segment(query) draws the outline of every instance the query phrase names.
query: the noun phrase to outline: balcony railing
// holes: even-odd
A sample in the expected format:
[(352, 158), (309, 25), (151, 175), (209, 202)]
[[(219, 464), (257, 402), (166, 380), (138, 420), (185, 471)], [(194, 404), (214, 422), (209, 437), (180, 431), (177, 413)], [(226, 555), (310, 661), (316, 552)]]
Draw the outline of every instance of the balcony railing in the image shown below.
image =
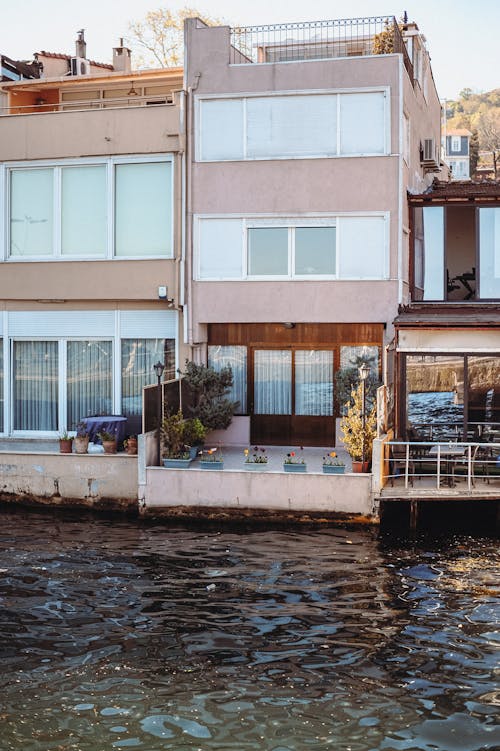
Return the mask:
[(129, 96), (104, 99), (100, 98), (76, 100), (61, 101), (54, 103), (44, 102), (32, 103), (24, 105), (16, 105), (0, 107), (0, 116), (5, 115), (34, 114), (53, 112), (82, 111), (89, 110), (110, 109), (164, 105), (174, 105), (176, 101), (174, 94), (163, 95), (137, 96), (133, 97)]
[(378, 55), (397, 53), (403, 54), (405, 66), (413, 83), (413, 68), (398, 24), (394, 16), (376, 16), (359, 18), (246, 27), (231, 28), (230, 64), (270, 63)]

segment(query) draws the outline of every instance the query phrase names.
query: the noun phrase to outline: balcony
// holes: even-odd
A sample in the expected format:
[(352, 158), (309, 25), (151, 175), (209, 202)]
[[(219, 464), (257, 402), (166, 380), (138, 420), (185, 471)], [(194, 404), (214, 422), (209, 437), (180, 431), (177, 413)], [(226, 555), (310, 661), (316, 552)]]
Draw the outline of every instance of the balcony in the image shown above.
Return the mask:
[(390, 54), (397, 53), (402, 54), (410, 78), (413, 82), (413, 67), (399, 26), (394, 16), (378, 16), (349, 19), (279, 24), (266, 26), (240, 27), (231, 29), (230, 64), (276, 63), (280, 62), (303, 61)]

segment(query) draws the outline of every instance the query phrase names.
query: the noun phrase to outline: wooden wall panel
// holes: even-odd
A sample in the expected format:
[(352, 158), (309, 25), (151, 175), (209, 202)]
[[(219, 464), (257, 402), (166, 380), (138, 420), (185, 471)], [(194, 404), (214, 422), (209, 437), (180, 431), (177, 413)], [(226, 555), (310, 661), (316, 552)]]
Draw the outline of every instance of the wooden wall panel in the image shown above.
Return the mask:
[(383, 345), (383, 323), (364, 323), (358, 324), (338, 323), (296, 323), (294, 328), (286, 329), (282, 323), (255, 324), (251, 323), (234, 323), (230, 324), (208, 324), (208, 343), (222, 345), (244, 345), (277, 344), (281, 346), (306, 344), (311, 345), (321, 344), (329, 346), (340, 344), (374, 344)]

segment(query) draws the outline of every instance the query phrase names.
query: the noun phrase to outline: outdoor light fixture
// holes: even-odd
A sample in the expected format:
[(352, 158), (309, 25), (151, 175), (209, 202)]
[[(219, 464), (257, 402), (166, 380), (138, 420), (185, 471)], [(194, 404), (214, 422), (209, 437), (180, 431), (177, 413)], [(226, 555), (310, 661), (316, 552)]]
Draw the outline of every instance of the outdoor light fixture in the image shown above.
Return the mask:
[(131, 87), (127, 94), (127, 96), (138, 96), (139, 94), (139, 92), (135, 90), (133, 81), (131, 81)]
[(362, 386), (362, 430), (362, 471), (365, 472), (365, 431), (366, 409), (366, 381), (370, 373), (370, 368), (365, 361), (358, 369), (360, 379)]
[(284, 321), (283, 326), (285, 329), (294, 329), (296, 324), (293, 322), (285, 322)]
[(157, 466), (160, 466), (161, 449), (161, 434), (162, 412), (162, 404), (161, 381), (165, 366), (160, 360), (153, 366), (157, 379), (157, 444), (157, 451), (156, 462)]

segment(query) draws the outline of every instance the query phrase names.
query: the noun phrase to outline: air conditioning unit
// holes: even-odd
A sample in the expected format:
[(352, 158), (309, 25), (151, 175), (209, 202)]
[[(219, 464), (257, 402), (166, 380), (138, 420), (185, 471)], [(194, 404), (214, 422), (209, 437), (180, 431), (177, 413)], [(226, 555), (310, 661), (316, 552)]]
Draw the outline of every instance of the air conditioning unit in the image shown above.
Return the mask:
[(90, 62), (84, 58), (76, 57), (71, 57), (71, 75), (75, 76), (90, 75)]

